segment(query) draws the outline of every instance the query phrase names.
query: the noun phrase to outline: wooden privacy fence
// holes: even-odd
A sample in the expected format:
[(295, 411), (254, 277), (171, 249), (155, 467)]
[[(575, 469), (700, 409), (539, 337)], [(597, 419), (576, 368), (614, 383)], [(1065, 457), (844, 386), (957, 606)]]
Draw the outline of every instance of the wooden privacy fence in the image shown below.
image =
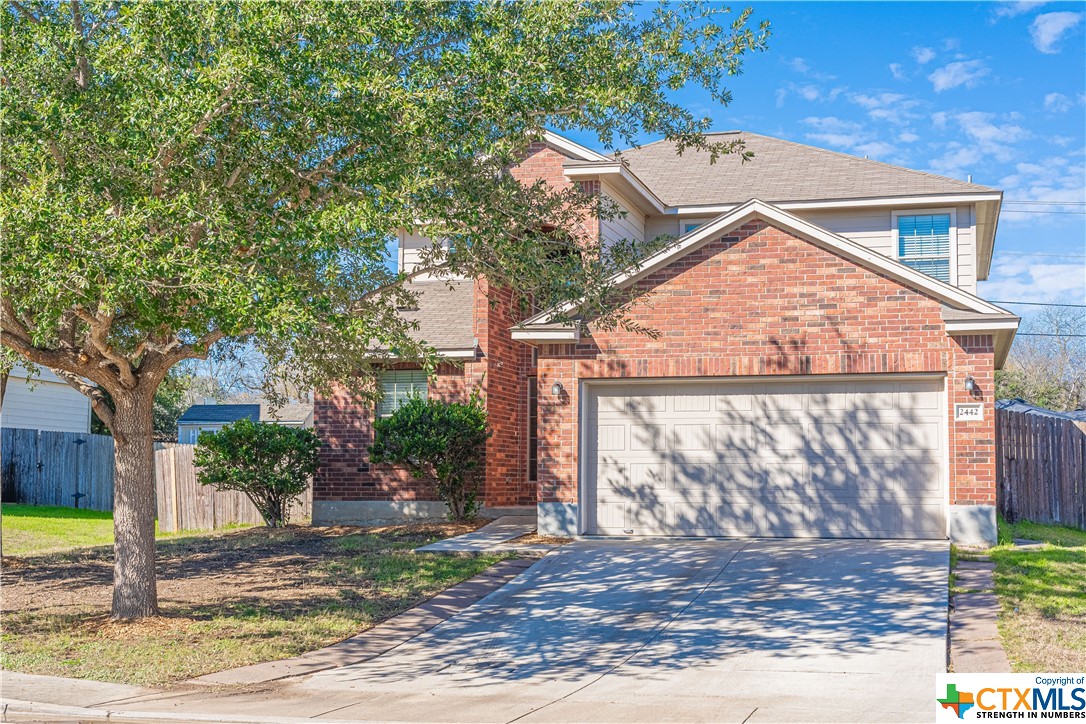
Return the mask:
[[(195, 444), (172, 444), (155, 450), (155, 479), (157, 514), (160, 532), (219, 529), (232, 524), (263, 524), (262, 518), (252, 503), (244, 494), (236, 492), (220, 492), (198, 483), (193, 458)], [(291, 507), (290, 518), (294, 523), (311, 517), (312, 497), (312, 486), (309, 486), (298, 503)]]
[(999, 509), (1004, 518), (1012, 522), (1023, 519), (1041, 523), (1057, 523), (1086, 529), (1086, 422), (1080, 422), (1043, 411), (1029, 412), (998, 409), (996, 413), (997, 491)]
[(109, 511), (113, 509), (113, 440), (110, 436), (16, 428), (0, 428), (0, 484), (3, 502), (72, 507)]

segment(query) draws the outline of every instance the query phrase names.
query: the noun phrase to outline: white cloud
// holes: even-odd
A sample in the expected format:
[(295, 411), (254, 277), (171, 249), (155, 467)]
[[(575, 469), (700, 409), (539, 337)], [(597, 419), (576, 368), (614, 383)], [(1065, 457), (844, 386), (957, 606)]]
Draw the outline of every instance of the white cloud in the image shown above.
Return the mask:
[(968, 88), (974, 87), (979, 79), (989, 74), (990, 70), (982, 60), (971, 60), (950, 63), (934, 71), (928, 78), (932, 82), (935, 92), (941, 92), (964, 85)]
[(912, 143), (920, 140), (920, 136), (912, 132), (907, 131), (899, 134), (898, 139), (900, 142), (907, 143)]
[(996, 19), (1007, 17), (1013, 17), (1030, 12), (1032, 10), (1044, 4), (1044, 1), (1028, 0), (1020, 0), (1016, 2), (1011, 2), (999, 3), (993, 13), (993, 18)]
[(912, 54), (917, 63), (923, 65), (934, 59), (936, 55), (935, 51), (929, 47), (918, 46), (912, 49)]
[(870, 118), (895, 124), (904, 124), (918, 117), (915, 113), (909, 111), (919, 105), (919, 101), (898, 93), (884, 93), (873, 94), (849, 94), (849, 101), (866, 109)]
[(800, 57), (796, 57), (785, 62), (794, 70), (802, 74), (806, 74), (810, 71), (810, 67), (804, 59)]
[(1060, 51), (1056, 46), (1065, 34), (1081, 23), (1084, 15), (1080, 13), (1063, 11), (1037, 15), (1030, 27), (1030, 32), (1034, 45), (1038, 51), (1047, 54), (1055, 54)]
[(1032, 134), (1020, 125), (1006, 123), (1002, 124), (995, 123), (993, 114), (981, 112), (966, 112), (955, 115), (955, 119), (962, 130), (982, 153), (993, 157), (1002, 162), (1008, 162), (1013, 159), (1020, 143), (1030, 138)]
[(1055, 92), (1047, 94), (1044, 98), (1044, 108), (1049, 111), (1059, 113), (1064, 113), (1071, 109), (1074, 105), (1072, 100), (1066, 96)]
[(889, 65), (889, 69), (894, 79), (899, 80), (906, 80), (907, 77), (903, 69), (901, 64), (897, 63), (892, 63)]
[(885, 160), (897, 151), (896, 147), (889, 143), (878, 141), (866, 142), (853, 147), (855, 151), (862, 154), (866, 157), (873, 158), (877, 160)]
[(989, 280), (981, 283), (981, 294), (985, 297), (995, 299), (1010, 299), (1018, 301), (1046, 301), (1063, 298), (1082, 300), (1086, 297), (1086, 270), (1081, 263), (1052, 263), (1051, 258), (1026, 256), (1001, 258), (997, 249), (994, 258)]
[[(1075, 216), (1064, 213), (1054, 215), (1048, 212), (1067, 212), (1070, 208), (1078, 209), (1086, 200), (1086, 170), (1081, 162), (1070, 162), (1067, 156), (1055, 156), (1031, 162), (1016, 163), (1013, 173), (1000, 179), (999, 184), (1005, 191), (1008, 202), (1018, 201), (1049, 202), (1018, 206), (1008, 205), (1002, 218), (1009, 222), (1029, 222), (1033, 224), (1060, 225), (1073, 222), (1082, 223)], [(1082, 158), (1082, 153), (1069, 155)], [(1061, 205), (1054, 202), (1072, 202)]]
[(954, 178), (964, 179), (973, 167), (980, 161), (983, 156), (979, 149), (973, 146), (964, 146), (956, 141), (947, 144), (945, 153), (940, 157), (929, 160), (929, 168), (934, 173)]
[(931, 118), (933, 125), (937, 128), (944, 128), (949, 117), (947, 113), (940, 111), (932, 114)]
[(776, 106), (781, 108), (789, 95), (796, 95), (809, 102), (832, 102), (843, 93), (845, 89), (841, 87), (833, 87), (829, 88), (813, 83), (799, 84), (791, 83), (776, 91)]

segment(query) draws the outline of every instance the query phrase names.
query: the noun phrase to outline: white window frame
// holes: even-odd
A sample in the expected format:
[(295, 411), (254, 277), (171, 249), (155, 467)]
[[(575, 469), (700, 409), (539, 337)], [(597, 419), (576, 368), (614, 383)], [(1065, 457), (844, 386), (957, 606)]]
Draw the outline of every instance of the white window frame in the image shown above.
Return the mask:
[(956, 208), (938, 208), (936, 209), (909, 209), (893, 210), (891, 222), (892, 230), (892, 258), (901, 262), (900, 253), (899, 228), (898, 218), (903, 217), (930, 215), (949, 215), (949, 282), (952, 286), (959, 287), (958, 266), (958, 249)]
[[(422, 395), (423, 399), (428, 399), (429, 393), (429, 381), (424, 370), (418, 369), (399, 370), (391, 369), (386, 369), (381, 372), (378, 382), (383, 388), (384, 384), (384, 379), (386, 375), (422, 375), (423, 380), (422, 387)], [(382, 398), (376, 405), (375, 415), (380, 418), (385, 418), (390, 416), (399, 408), (394, 408), (385, 413), (381, 411), (386, 399)]]

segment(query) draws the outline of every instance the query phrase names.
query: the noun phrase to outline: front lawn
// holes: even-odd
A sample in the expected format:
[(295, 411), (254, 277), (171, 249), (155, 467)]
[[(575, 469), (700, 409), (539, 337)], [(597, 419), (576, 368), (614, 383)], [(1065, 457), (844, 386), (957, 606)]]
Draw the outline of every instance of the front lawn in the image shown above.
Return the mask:
[(489, 567), (503, 556), (464, 557), (413, 553), (415, 547), (476, 528), (475, 524), (419, 524), (370, 529), (350, 528), (291, 528), (279, 531), (256, 528), (158, 542), (160, 617), (132, 624), (113, 623), (108, 619), (112, 573), (112, 548), (100, 547), (26, 558), (7, 558), (6, 514), (1, 667), (6, 670), (145, 685), (162, 685), (224, 669), (297, 655), (336, 642), (366, 629)]
[[(113, 545), (114, 536), (112, 512), (53, 506), (38, 506), (15, 504), (4, 504), (0, 510), (2, 514), (2, 551), (4, 556), (26, 556), (60, 552), (78, 548)], [(183, 531), (175, 533), (156, 532), (156, 537), (160, 539), (209, 535), (214, 532)], [(234, 530), (249, 526), (239, 524), (228, 526), (225, 530)]]
[[(1024, 522), (1009, 524), (1000, 521), (1000, 544), (988, 552), (995, 565), (994, 584), (1002, 608), (999, 624), (1004, 648), (1015, 672), (1086, 672), (1086, 530)], [(1043, 548), (1032, 550), (1013, 547), (1013, 538), (1022, 538), (1046, 542)]]

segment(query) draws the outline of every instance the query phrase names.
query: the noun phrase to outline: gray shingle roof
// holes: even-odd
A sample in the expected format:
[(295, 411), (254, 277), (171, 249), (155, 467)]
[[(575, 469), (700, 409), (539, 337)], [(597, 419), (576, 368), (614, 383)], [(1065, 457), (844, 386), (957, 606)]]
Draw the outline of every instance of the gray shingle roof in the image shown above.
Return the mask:
[(178, 419), (178, 424), (199, 423), (230, 423), (245, 418), (255, 421), (260, 421), (260, 404), (215, 404), (211, 405), (199, 404), (190, 406)]
[(662, 141), (620, 152), (620, 157), (629, 163), (630, 170), (669, 206), (742, 203), (754, 197), (769, 202), (828, 200), (955, 193), (994, 192), (991, 188), (775, 138), (742, 131), (708, 134), (711, 139), (724, 141), (741, 138), (754, 156), (752, 161), (741, 163), (737, 156), (727, 155), (710, 164), (708, 153), (688, 149), (679, 157), (672, 142)]
[(406, 319), (418, 322), (419, 328), (412, 337), (427, 343), (438, 350), (455, 350), (472, 349), (476, 347), (474, 328), (474, 285), (471, 281), (455, 282), (415, 282), (406, 286), (409, 290), (418, 294), (417, 308), (401, 312)]
[(261, 420), (271, 422), (304, 422), (313, 412), (314, 407), (312, 403), (287, 403), (278, 408), (274, 408), (267, 404), (261, 404)]

